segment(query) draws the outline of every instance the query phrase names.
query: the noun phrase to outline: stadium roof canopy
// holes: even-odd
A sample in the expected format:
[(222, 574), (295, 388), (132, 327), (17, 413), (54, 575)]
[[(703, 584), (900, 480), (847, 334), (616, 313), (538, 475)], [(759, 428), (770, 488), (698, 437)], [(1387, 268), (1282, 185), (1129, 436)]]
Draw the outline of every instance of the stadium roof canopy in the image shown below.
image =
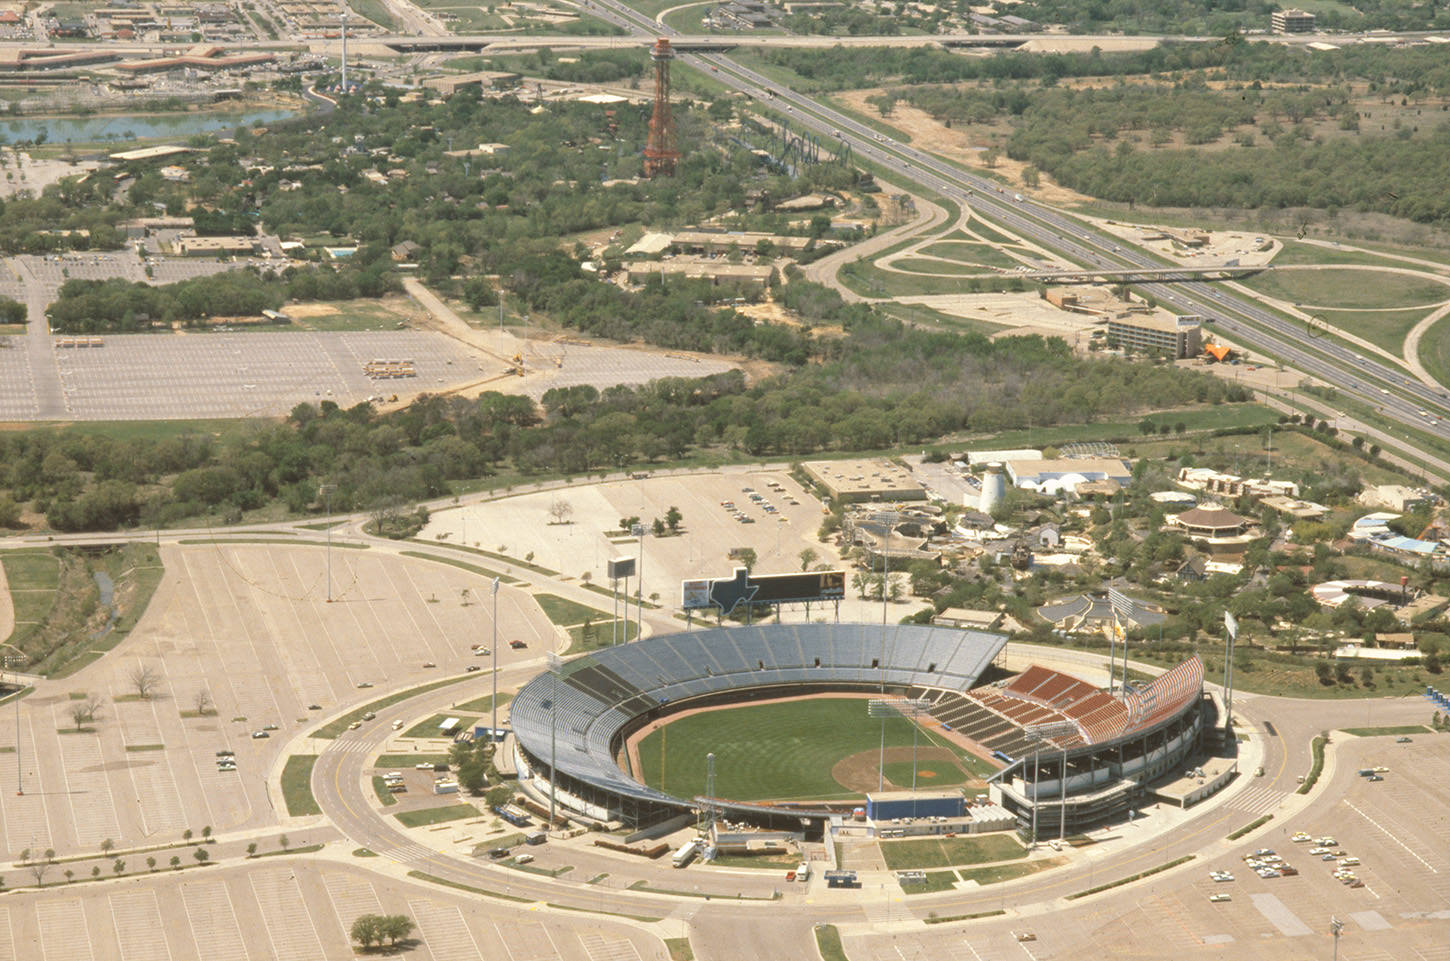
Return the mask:
[(528, 682), (510, 704), (511, 724), (522, 749), (545, 764), (551, 758), (551, 718), (557, 770), (596, 788), (635, 799), (687, 807), (692, 803), (643, 785), (626, 774), (615, 762), (615, 737), (637, 717), (668, 704), (699, 697), (768, 686), (805, 685), (857, 688), (883, 682), (890, 689), (917, 686), (963, 691), (970, 689), (1007, 643), (1003, 634), (916, 625), (805, 624), (720, 628), (666, 635), (601, 650), (565, 663), (556, 678), (547, 672)]

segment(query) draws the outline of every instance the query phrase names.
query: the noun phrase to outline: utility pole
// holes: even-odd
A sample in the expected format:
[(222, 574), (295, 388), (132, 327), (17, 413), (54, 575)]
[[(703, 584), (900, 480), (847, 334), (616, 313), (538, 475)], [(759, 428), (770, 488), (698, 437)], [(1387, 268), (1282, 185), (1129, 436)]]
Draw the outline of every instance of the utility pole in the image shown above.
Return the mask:
[(330, 503), (330, 496), (335, 488), (335, 484), (322, 484), (320, 490), (325, 495), (326, 511), (329, 522), (326, 531), (326, 603), (332, 603), (331, 549), (332, 531)]
[[(17, 687), (13, 696), (16, 708), (16, 736), (15, 747), (17, 766), (17, 796), (23, 796), (23, 771), (21, 747), (22, 743), (20, 715), (20, 693), (24, 688), (17, 671), (16, 682)], [(19, 649), (7, 643), (2, 645), (17, 653), (4, 655), (5, 666), (13, 669), (19, 666), (24, 666), (27, 659)]]
[(492, 713), (490, 738), (492, 744), (495, 748), (499, 742), (497, 734), (498, 728), (497, 720), (498, 708), (498, 629), (497, 598), (501, 581), (498, 577), (494, 577), (491, 583), (492, 605), (492, 638), (491, 651), (493, 664), (492, 695), (491, 705)]
[(557, 689), (559, 672), (562, 668), (562, 661), (556, 653), (551, 651), (546, 653), (546, 661), (551, 677), (550, 712), (551, 723), (550, 736), (550, 777), (549, 781), (550, 797), (548, 831), (553, 832), (556, 816), (556, 792), (557, 770), (556, 760), (557, 698)]

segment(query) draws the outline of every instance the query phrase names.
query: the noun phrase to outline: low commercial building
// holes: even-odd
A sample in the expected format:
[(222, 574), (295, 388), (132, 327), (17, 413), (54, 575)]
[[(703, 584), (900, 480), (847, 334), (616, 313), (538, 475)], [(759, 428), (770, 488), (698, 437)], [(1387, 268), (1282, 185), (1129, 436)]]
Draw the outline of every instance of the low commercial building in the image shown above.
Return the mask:
[(257, 238), (237, 236), (230, 237), (181, 237), (176, 242), (176, 252), (182, 256), (248, 255), (254, 252)]
[(1433, 505), (1436, 496), (1428, 490), (1410, 488), (1403, 485), (1387, 484), (1366, 486), (1357, 497), (1359, 503), (1366, 506), (1402, 513)]
[(937, 626), (988, 631), (997, 630), (1002, 624), (1006, 614), (999, 611), (988, 611), (957, 608), (947, 608), (933, 617), (932, 623)]
[(769, 283), (773, 268), (768, 265), (737, 264), (708, 261), (677, 261), (637, 262), (626, 264), (624, 268), (631, 284), (643, 284), (662, 275), (707, 280), (714, 286), (734, 286), (745, 292), (762, 292)]
[(1201, 334), (1202, 318), (1195, 315), (1167, 317), (1159, 314), (1125, 313), (1109, 319), (1107, 323), (1107, 338), (1110, 344), (1129, 351), (1141, 351), (1160, 354), (1176, 359), (1184, 359), (1198, 355), (1201, 349)]
[(1069, 482), (1074, 485), (1083, 481), (1112, 481), (1122, 487), (1132, 480), (1132, 471), (1123, 460), (1116, 458), (1057, 458), (1059, 459), (1008, 460), (1005, 465), (1014, 486), (1042, 489), (1051, 482)]
[(1182, 487), (1234, 497), (1240, 496), (1298, 498), (1299, 486), (1291, 481), (1244, 477), (1234, 474), (1220, 472), (1205, 468), (1188, 468), (1179, 469), (1177, 481)]
[(914, 479), (909, 471), (883, 458), (875, 459), (816, 461), (802, 463), (802, 467), (810, 478), (824, 489), (830, 498), (842, 502), (881, 501), (915, 501), (927, 499), (926, 489)]

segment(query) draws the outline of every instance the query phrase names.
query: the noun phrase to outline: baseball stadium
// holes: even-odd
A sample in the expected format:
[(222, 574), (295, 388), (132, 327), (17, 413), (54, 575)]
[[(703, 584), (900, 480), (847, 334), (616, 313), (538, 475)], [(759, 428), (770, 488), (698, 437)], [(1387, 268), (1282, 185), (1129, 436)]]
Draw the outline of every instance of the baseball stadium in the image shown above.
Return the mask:
[[(1172, 773), (1195, 748), (1206, 723), (1202, 663), (1193, 657), (1149, 683), (1112, 694), (1068, 675), (1036, 666), (1016, 675), (1000, 668), (1006, 637), (986, 632), (914, 625), (775, 624), (681, 632), (600, 650), (562, 664), (528, 682), (512, 702), (513, 756), (523, 789), (543, 801), (552, 789), (558, 806), (581, 820), (643, 827), (707, 805), (732, 818), (770, 827), (822, 826), (878, 790), (943, 790), (975, 782), (1026, 825), (1036, 816), (1080, 828), (1131, 808), (1153, 779)], [(890, 700), (919, 706), (914, 719), (867, 709)]]

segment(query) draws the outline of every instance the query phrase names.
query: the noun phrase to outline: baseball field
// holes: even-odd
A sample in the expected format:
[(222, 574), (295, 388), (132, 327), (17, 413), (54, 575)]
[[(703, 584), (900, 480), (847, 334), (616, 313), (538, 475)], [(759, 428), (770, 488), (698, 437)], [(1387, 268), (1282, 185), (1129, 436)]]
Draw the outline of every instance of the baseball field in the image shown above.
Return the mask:
[[(706, 793), (706, 754), (715, 753), (715, 796), (743, 801), (840, 800), (863, 798), (865, 790), (877, 790), (883, 722), (867, 716), (867, 700), (859, 697), (824, 696), (716, 709), (683, 715), (645, 736), (638, 744), (639, 771), (634, 772), (646, 783), (675, 795), (687, 797)], [(945, 786), (962, 783), (967, 778), (946, 742), (935, 740), (924, 727), (918, 733), (918, 787)], [(910, 785), (914, 722), (896, 716), (885, 721), (887, 788)]]

